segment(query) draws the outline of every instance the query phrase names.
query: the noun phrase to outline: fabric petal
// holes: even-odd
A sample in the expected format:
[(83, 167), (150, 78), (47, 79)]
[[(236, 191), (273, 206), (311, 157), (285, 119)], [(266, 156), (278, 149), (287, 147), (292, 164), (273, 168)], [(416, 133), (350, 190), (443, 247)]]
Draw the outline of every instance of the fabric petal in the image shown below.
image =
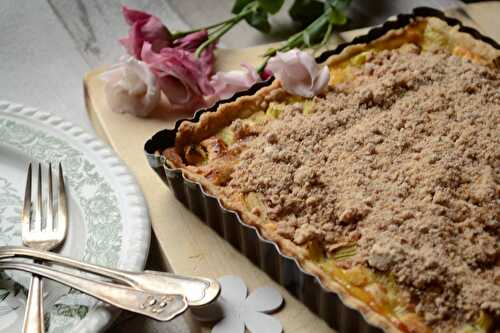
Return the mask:
[(221, 286), (221, 297), (226, 301), (230, 303), (234, 306), (238, 306), (240, 304), (246, 299), (247, 295), (247, 288), (244, 282), (240, 277), (234, 276), (224, 276), (218, 279)]
[(275, 288), (271, 287), (260, 287), (253, 291), (248, 297), (245, 303), (245, 307), (252, 310), (256, 312), (271, 312), (277, 309), (281, 306), (283, 302), (283, 298), (280, 294)]
[(241, 314), (246, 326), (251, 333), (283, 333), (283, 328), (279, 320), (269, 315), (258, 312), (247, 311)]
[(228, 316), (230, 317), (225, 317), (215, 325), (212, 329), (212, 333), (244, 333), (245, 329), (245, 325), (244, 325), (243, 321), (235, 316)]

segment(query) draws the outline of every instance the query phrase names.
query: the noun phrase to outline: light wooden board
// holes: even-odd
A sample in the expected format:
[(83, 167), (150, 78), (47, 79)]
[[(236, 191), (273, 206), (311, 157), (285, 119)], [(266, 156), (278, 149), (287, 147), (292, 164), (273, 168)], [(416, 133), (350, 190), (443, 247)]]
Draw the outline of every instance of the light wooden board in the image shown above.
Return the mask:
[[(331, 329), (294, 298), (241, 255), (177, 201), (173, 195), (149, 167), (143, 155), (143, 146), (146, 140), (159, 130), (172, 127), (176, 119), (187, 116), (167, 112), (164, 116), (145, 119), (139, 119), (132, 116), (113, 113), (108, 108), (103, 95), (103, 83), (98, 77), (99, 69), (88, 73), (85, 78), (87, 111), (98, 132), (107, 140), (135, 174), (148, 203), (154, 231), (159, 241), (161, 254), (168, 262), (171, 269), (177, 273), (208, 276), (216, 278), (223, 275), (234, 274), (242, 276), (251, 289), (263, 285), (272, 285), (278, 288), (284, 296), (287, 305), (276, 315), (282, 322), (287, 333), (306, 332), (331, 333)], [(470, 23), (472, 19), (479, 22), (481, 31), (498, 38), (499, 26), (495, 16), (488, 20), (489, 13), (500, 12), (498, 1), (490, 3), (478, 4), (464, 10), (471, 18), (463, 16), (464, 12), (456, 11), (452, 14)], [(256, 65), (259, 61), (258, 56), (266, 46), (247, 49), (221, 50), (218, 55), (218, 69), (225, 70), (237, 67), (242, 61)], [(349, 39), (363, 31), (358, 31), (342, 34), (343, 39)], [(209, 332), (206, 327), (199, 328), (192, 323), (193, 332)], [(165, 104), (161, 104), (160, 109), (165, 110)]]
[[(224, 275), (233, 274), (242, 276), (251, 290), (263, 285), (275, 284), (267, 276), (241, 255), (177, 201), (170, 191), (149, 167), (143, 154), (143, 145), (156, 131), (172, 126), (179, 115), (168, 115), (163, 119), (138, 119), (131, 116), (113, 113), (108, 109), (104, 99), (102, 82), (95, 75), (101, 71), (97, 70), (88, 74), (86, 80), (87, 94), (87, 107), (91, 120), (96, 126), (97, 132), (105, 137), (115, 150), (125, 161), (136, 176), (147, 200), (155, 234), (159, 242), (161, 251), (173, 271), (184, 274), (202, 275), (216, 278)], [(286, 307), (276, 315), (283, 322), (287, 332), (305, 332), (307, 327), (313, 332), (332, 332), (323, 321), (319, 320), (282, 288), (278, 287), (285, 297)], [(250, 51), (230, 51), (226, 50), (219, 55), (219, 60), (226, 65), (239, 63), (233, 59), (255, 52), (255, 56), (261, 52), (255, 49)], [(246, 62), (253, 62), (250, 57), (245, 57)], [(194, 323), (191, 323), (195, 332)]]

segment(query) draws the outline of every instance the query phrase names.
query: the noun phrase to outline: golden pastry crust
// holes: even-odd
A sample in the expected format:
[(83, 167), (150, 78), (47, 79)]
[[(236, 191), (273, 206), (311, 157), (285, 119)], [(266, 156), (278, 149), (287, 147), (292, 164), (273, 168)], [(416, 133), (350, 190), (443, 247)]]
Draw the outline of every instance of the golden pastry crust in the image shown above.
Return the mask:
[[(274, 241), (284, 254), (297, 258), (304, 269), (318, 277), (327, 288), (340, 295), (345, 304), (360, 311), (368, 321), (382, 328), (388, 332), (408, 332), (408, 328), (403, 321), (394, 317), (390, 314), (378, 312), (354, 295), (341, 283), (333, 279), (331, 275), (310, 258), (311, 254), (308, 248), (280, 235), (272, 225), (266, 223), (258, 211), (250, 210), (243, 200), (235, 200), (233, 196), (229, 198), (219, 185), (225, 183), (224, 169), (216, 174), (202, 174), (189, 167), (190, 163), (186, 159), (191, 146), (213, 137), (222, 129), (231, 125), (236, 119), (245, 118), (268, 107), (271, 102), (278, 103), (294, 97), (283, 90), (279, 81), (275, 81), (271, 85), (261, 89), (254, 96), (243, 96), (232, 102), (221, 105), (216, 112), (203, 114), (198, 122), (183, 122), (177, 133), (175, 148), (163, 151), (168, 167), (181, 169), (185, 178), (200, 183), (207, 192), (221, 199), (224, 207), (237, 211), (244, 222), (257, 227), (264, 238)], [(445, 21), (435, 18), (419, 18), (404, 28), (390, 31), (382, 37), (368, 44), (358, 44), (347, 47), (339, 54), (330, 57), (325, 63), (333, 70), (366, 51), (398, 48), (407, 43), (414, 43), (422, 47), (432, 49), (445, 48), (451, 53), (482, 65), (495, 66), (500, 56), (500, 51), (490, 45), (447, 25)], [(429, 42), (423, 35), (424, 29), (429, 29), (437, 35), (445, 38), (446, 44), (441, 44), (439, 39)], [(430, 328), (419, 321), (412, 327), (415, 332), (431, 332)], [(224, 163), (230, 166), (237, 158), (239, 151), (233, 155), (229, 154)], [(335, 87), (339, 75), (333, 75), (330, 84)], [(214, 142), (215, 146), (225, 144)]]

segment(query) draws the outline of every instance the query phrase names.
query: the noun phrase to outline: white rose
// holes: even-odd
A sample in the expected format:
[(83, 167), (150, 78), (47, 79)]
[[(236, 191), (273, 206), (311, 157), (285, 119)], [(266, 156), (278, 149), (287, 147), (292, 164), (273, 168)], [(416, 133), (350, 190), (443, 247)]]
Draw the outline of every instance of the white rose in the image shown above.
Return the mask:
[(101, 79), (105, 81), (105, 94), (107, 102), (111, 110), (122, 113), (129, 113), (141, 117), (146, 117), (156, 107), (159, 102), (161, 95), (159, 84), (156, 77), (151, 71), (146, 63), (133, 58), (129, 58), (124, 61), (115, 65), (101, 75)]
[(307, 97), (312, 97), (319, 94), (324, 91), (328, 84), (330, 76), (329, 70), (327, 66), (319, 66), (311, 55), (306, 52), (295, 49), (286, 52), (278, 52), (275, 57), (270, 59), (266, 68), (270, 70), (282, 83), (284, 89), (291, 94)]

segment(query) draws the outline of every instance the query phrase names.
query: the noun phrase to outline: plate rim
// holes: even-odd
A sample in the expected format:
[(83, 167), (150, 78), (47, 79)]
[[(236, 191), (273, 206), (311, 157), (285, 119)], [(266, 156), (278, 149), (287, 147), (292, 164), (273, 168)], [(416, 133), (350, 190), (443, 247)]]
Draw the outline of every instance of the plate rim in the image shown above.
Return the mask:
[[(129, 207), (127, 220), (133, 221), (133, 235), (128, 235), (128, 240), (134, 240), (126, 244), (126, 236), (122, 237), (121, 247), (122, 254), (118, 257), (117, 268), (131, 270), (143, 270), (145, 266), (149, 252), (151, 241), (151, 223), (145, 198), (135, 177), (122, 159), (112, 149), (109, 145), (105, 143), (95, 135), (85, 130), (62, 117), (54, 115), (47, 111), (6, 100), (0, 99), (0, 115), (4, 114), (16, 116), (33, 121), (29, 126), (38, 127), (44, 125), (51, 129), (62, 132), (69, 137), (94, 153), (97, 158), (107, 167), (107, 179), (112, 178), (128, 190), (120, 195), (124, 197)], [(92, 308), (89, 312), (76, 326), (90, 332), (101, 331), (110, 326), (120, 313), (118, 309), (105, 305), (101, 302), (97, 302), (98, 306)], [(73, 148), (81, 150), (78, 146)], [(127, 249), (122, 249), (125, 244)], [(120, 220), (122, 226), (124, 221)]]

